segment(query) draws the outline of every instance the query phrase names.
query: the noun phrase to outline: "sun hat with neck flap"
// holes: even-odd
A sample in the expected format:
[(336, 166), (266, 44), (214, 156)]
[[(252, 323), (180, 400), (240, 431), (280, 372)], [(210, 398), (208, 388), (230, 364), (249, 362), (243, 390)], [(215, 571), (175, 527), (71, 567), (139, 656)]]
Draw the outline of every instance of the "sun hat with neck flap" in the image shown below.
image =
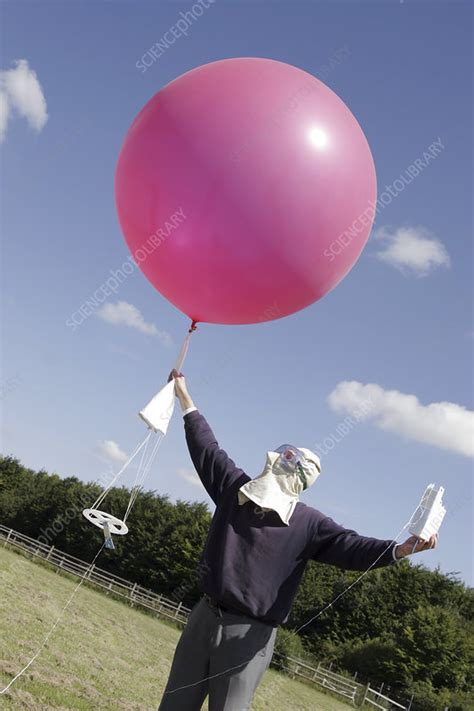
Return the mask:
[(267, 452), (266, 462), (263, 472), (257, 477), (248, 482), (239, 489), (238, 494), (239, 505), (243, 505), (250, 500), (262, 508), (275, 511), (284, 523), (288, 526), (301, 493), (311, 486), (319, 476), (321, 471), (320, 458), (309, 449), (296, 447), (292, 445), (282, 445), (275, 450)]

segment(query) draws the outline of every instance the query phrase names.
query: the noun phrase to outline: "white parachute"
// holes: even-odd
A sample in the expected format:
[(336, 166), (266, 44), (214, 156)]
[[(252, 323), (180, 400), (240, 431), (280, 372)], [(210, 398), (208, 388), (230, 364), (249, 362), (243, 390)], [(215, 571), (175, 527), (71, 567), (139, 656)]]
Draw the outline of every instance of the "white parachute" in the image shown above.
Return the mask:
[[(147, 426), (148, 431), (145, 437), (135, 448), (131, 455), (111, 480), (93, 504), (82, 512), (84, 517), (92, 524), (103, 530), (106, 548), (114, 549), (112, 535), (124, 535), (128, 533), (127, 519), (150, 471), (154, 462), (160, 445), (167, 432), (170, 421), (173, 415), (175, 402), (174, 387), (174, 380), (171, 380), (158, 392), (138, 414)], [(127, 506), (122, 519), (103, 510), (102, 506), (109, 492), (140, 453), (139, 461)], [(179, 372), (183, 365), (189, 346), (191, 336), (196, 327), (193, 322), (184, 341), (174, 367)]]

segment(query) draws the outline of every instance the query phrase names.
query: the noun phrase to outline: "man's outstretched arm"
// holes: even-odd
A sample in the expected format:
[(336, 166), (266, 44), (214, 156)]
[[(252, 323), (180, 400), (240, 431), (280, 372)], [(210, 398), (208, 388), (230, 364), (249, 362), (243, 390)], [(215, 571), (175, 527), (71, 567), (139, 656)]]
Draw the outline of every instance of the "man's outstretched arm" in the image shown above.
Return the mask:
[(326, 517), (319, 524), (314, 540), (312, 559), (321, 562), (331, 564), (343, 569), (364, 571), (371, 566), (375, 568), (389, 565), (395, 561), (408, 555), (435, 547), (437, 543), (437, 536), (433, 536), (429, 541), (417, 541), (416, 537), (412, 537), (403, 543), (398, 544), (394, 541), (361, 536), (353, 530), (347, 529), (334, 522), (330, 517)]
[(313, 542), (312, 560), (333, 565), (346, 570), (364, 570), (371, 566), (376, 567), (382, 567), (394, 562), (393, 548), (397, 545), (395, 541), (378, 539), (362, 536), (351, 529), (347, 529), (333, 521), (330, 517), (326, 517), (319, 524)]
[(186, 439), (191, 458), (198, 474), (206, 490), (217, 506), (222, 495), (232, 484), (241, 478), (241, 486), (250, 479), (219, 446), (215, 436), (203, 415), (199, 413), (188, 391), (184, 377), (175, 370), (171, 374), (175, 381), (175, 393), (180, 402), (184, 417)]

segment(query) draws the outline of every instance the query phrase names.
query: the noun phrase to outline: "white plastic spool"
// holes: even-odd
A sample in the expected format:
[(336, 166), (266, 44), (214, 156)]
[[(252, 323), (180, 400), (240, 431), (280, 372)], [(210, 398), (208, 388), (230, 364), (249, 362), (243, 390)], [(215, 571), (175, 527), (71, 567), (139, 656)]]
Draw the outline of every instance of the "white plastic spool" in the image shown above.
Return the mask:
[(125, 535), (128, 533), (128, 528), (124, 521), (106, 512), (91, 508), (85, 508), (82, 513), (85, 518), (99, 528), (103, 529), (107, 523), (110, 534)]

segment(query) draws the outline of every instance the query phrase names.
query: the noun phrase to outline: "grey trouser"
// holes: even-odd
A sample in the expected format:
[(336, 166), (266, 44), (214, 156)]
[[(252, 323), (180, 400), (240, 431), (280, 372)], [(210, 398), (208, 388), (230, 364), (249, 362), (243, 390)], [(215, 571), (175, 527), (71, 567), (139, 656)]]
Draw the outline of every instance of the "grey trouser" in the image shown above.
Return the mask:
[(215, 612), (203, 598), (194, 607), (176, 648), (169, 678), (158, 711), (198, 711), (209, 693), (209, 711), (247, 711), (257, 687), (272, 658), (277, 628), (249, 617), (219, 610)]

